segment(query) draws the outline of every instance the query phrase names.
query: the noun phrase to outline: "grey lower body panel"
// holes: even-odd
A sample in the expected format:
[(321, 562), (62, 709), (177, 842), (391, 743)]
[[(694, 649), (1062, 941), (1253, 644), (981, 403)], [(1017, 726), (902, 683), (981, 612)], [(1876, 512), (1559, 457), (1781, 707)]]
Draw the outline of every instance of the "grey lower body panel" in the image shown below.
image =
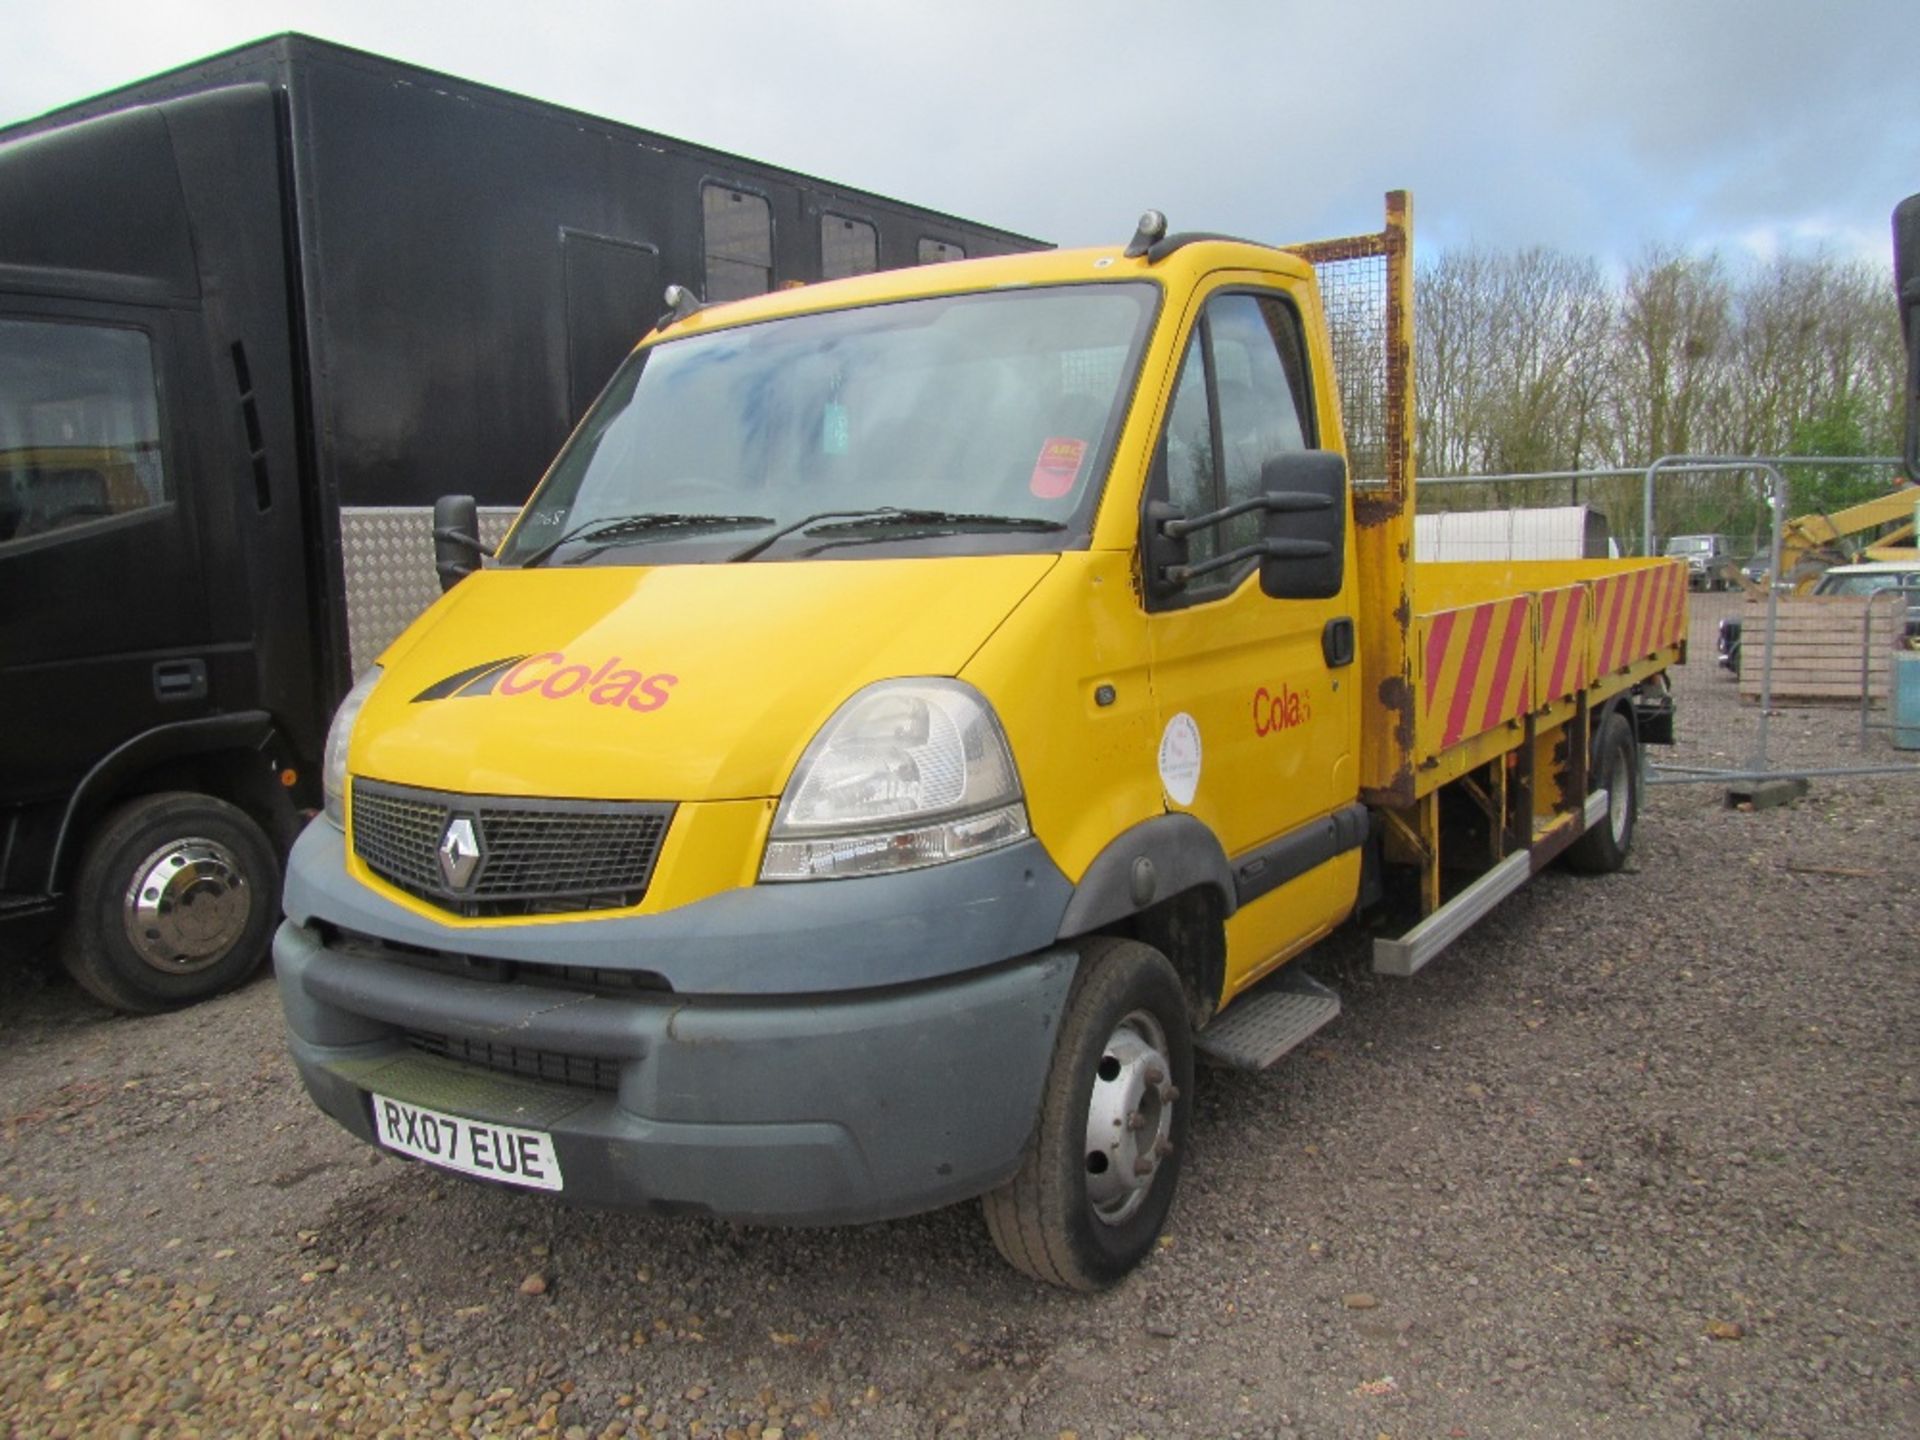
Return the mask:
[[(352, 1134), (373, 1142), (370, 1093), (478, 1120), (538, 1128), (552, 1135), (569, 1199), (589, 1204), (708, 1214), (758, 1223), (823, 1224), (862, 1222), (913, 1213), (982, 1194), (1011, 1176), (1031, 1134), (1076, 958), (1064, 948), (909, 989), (845, 995), (705, 999), (664, 994), (615, 996), (448, 977), (327, 942), (320, 930), (288, 921), (275, 938), (274, 957), (293, 1058), (314, 1101)], [(593, 1062), (614, 1089), (552, 1084), (422, 1051), (421, 1033), (517, 1058), (557, 1052)]]

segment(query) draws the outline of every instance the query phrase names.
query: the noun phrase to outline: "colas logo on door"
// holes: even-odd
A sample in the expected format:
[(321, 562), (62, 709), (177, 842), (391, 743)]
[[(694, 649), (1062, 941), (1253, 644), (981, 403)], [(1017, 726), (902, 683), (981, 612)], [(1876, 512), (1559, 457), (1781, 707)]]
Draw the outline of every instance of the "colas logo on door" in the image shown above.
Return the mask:
[(581, 699), (595, 706), (620, 707), (645, 714), (666, 705), (679, 677), (668, 673), (647, 673), (616, 656), (598, 662), (575, 660), (560, 651), (495, 659), (443, 678), (414, 697), (414, 703), (492, 695), (533, 697), (553, 701)]
[(1262, 737), (1306, 724), (1312, 719), (1310, 692), (1295, 689), (1283, 683), (1275, 694), (1263, 686), (1256, 690), (1252, 704), (1255, 733)]

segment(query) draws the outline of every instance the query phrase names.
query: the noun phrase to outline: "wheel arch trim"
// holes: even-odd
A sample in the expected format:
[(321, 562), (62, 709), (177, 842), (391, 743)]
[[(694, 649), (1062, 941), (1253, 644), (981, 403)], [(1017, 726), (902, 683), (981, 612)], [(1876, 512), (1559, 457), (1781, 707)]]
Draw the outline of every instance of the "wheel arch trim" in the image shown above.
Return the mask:
[(1239, 899), (1233, 870), (1220, 843), (1209, 827), (1188, 813), (1166, 813), (1134, 825), (1106, 845), (1087, 868), (1076, 886), (1060, 922), (1057, 938), (1069, 939), (1086, 934), (1146, 909), (1157, 902), (1201, 885), (1218, 890), (1224, 908), (1223, 917), (1233, 915)]
[(274, 720), (268, 712), (251, 710), (156, 726), (133, 736), (101, 758), (73, 789), (56, 835), (48, 867), (46, 892), (53, 897), (63, 895), (93, 822), (120, 797), (126, 782), (160, 764), (226, 752), (261, 749), (275, 734)]

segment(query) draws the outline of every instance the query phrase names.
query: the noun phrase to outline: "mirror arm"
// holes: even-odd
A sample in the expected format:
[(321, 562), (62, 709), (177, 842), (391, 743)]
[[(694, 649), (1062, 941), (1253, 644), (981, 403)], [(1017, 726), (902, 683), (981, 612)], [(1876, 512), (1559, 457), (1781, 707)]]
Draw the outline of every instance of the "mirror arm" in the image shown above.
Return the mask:
[(1241, 515), (1254, 512), (1271, 513), (1298, 513), (1329, 509), (1334, 501), (1328, 495), (1297, 491), (1270, 491), (1257, 496), (1190, 519), (1175, 519), (1164, 522), (1162, 529), (1167, 536), (1177, 539), (1202, 529), (1212, 528)]
[(1165, 572), (1165, 580), (1173, 586), (1182, 586), (1194, 579), (1212, 572), (1236, 566), (1250, 559), (1300, 560), (1325, 558), (1333, 553), (1331, 545), (1323, 541), (1288, 539), (1265, 539), (1196, 564), (1169, 567)]

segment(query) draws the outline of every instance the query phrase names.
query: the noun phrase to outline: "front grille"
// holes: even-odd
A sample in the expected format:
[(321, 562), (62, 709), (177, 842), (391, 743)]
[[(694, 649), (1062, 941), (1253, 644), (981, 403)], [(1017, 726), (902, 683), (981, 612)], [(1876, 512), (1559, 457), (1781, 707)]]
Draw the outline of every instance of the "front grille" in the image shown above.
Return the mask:
[(618, 1090), (620, 1067), (615, 1061), (466, 1039), (432, 1032), (406, 1031), (405, 1042), (415, 1050), (495, 1071), (574, 1088), (612, 1093)]
[[(632, 906), (642, 899), (675, 807), (667, 803), (610, 803), (471, 796), (358, 780), (353, 783), (351, 825), (355, 853), (375, 874), (408, 893), (467, 917), (541, 914)], [(480, 853), (478, 864), (462, 886), (451, 885), (441, 867), (440, 848), (454, 819), (470, 820)]]

